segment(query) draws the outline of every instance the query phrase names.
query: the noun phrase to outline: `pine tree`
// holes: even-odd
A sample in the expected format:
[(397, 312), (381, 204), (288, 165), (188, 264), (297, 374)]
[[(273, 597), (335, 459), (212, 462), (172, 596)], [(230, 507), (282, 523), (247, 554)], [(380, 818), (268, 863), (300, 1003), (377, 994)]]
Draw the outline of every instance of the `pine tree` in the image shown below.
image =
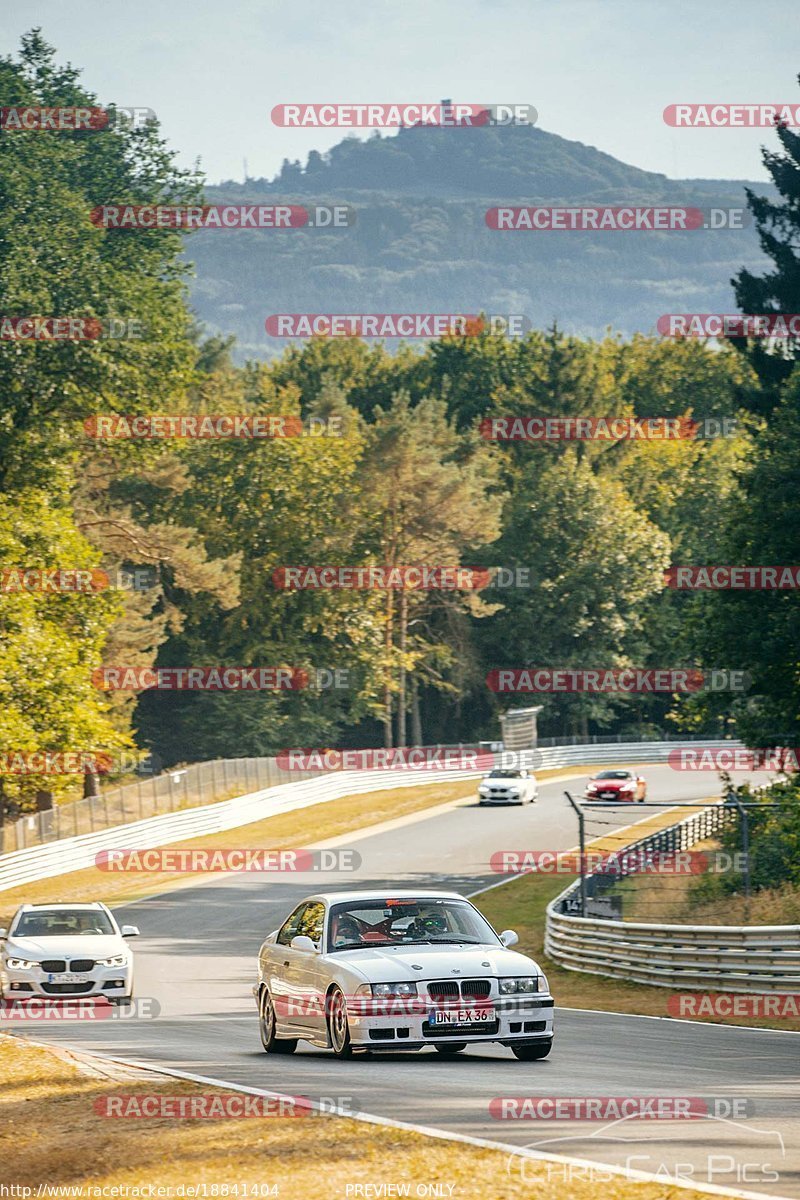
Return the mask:
[[(776, 130), (783, 152), (763, 150), (762, 159), (781, 198), (775, 201), (746, 189), (749, 207), (755, 221), (762, 249), (774, 263), (774, 270), (758, 277), (743, 267), (732, 281), (738, 305), (745, 314), (800, 313), (800, 135), (784, 124), (776, 123)], [(771, 349), (760, 340), (732, 339), (735, 345), (747, 355), (760, 380), (761, 392), (749, 398), (750, 407), (760, 415), (768, 415), (778, 403), (780, 388), (791, 373), (794, 362), (800, 360), (800, 338), (783, 340)]]

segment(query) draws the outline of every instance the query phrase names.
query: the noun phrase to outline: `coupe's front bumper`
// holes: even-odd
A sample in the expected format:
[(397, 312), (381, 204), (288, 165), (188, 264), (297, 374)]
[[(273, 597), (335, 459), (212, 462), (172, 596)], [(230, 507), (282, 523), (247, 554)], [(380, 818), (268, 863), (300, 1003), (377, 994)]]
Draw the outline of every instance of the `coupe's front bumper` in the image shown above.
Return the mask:
[[(348, 1022), (353, 1047), (374, 1049), (385, 1048), (399, 1049), (457, 1042), (475, 1043), (498, 1041), (511, 1045), (518, 1042), (545, 1041), (553, 1037), (554, 1002), (552, 996), (543, 994), (528, 996), (496, 997), (479, 1005), (487, 1015), (487, 1020), (458, 1024), (439, 1025), (432, 1023), (431, 1016), (436, 1006), (430, 999), (420, 996), (413, 999), (381, 1002), (376, 1013), (368, 1011), (371, 1005), (348, 1005)], [(471, 1002), (463, 1001), (467, 1008)]]

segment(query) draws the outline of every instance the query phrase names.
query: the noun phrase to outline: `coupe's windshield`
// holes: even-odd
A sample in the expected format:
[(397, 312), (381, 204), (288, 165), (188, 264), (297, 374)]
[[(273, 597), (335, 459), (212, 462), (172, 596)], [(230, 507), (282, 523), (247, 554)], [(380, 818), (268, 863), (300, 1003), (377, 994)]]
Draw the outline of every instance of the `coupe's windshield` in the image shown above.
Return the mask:
[(494, 769), (489, 773), (488, 778), (492, 779), (496, 778), (507, 779), (515, 779), (524, 778), (520, 769)]
[(487, 922), (468, 902), (441, 898), (399, 899), (391, 898), (359, 901), (332, 905), (329, 924), (328, 952), (376, 946), (404, 946), (428, 944), (499, 944), (499, 939)]
[(610, 770), (608, 771), (604, 771), (595, 776), (596, 779), (601, 780), (624, 780), (630, 778), (630, 772), (622, 770)]
[(14, 936), (23, 937), (42, 937), (96, 935), (112, 935), (116, 932), (107, 915), (100, 910), (76, 910), (54, 909), (23, 913), (20, 917), (13, 931)]

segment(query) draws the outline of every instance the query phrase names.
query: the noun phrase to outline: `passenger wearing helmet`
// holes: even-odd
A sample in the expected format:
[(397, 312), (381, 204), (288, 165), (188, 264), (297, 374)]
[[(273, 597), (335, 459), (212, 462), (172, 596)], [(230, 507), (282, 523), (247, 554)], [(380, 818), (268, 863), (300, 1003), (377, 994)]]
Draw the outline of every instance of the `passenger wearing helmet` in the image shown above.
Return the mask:
[(332, 942), (334, 947), (340, 946), (352, 943), (358, 943), (362, 941), (361, 931), (355, 918), (345, 912), (334, 917), (332, 933)]

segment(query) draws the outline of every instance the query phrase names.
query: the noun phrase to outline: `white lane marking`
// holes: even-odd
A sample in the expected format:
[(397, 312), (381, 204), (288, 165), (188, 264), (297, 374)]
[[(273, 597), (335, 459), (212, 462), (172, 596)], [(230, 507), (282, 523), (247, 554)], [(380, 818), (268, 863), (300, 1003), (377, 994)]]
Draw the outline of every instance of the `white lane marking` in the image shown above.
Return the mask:
[(678, 1018), (648, 1014), (623, 1013), (612, 1010), (588, 1010), (557, 1005), (555, 1009), (567, 1012), (585, 1013), (595, 1015), (617, 1016), (618, 1017), (671, 1022), (688, 1024), (695, 1027), (711, 1026), (711, 1027), (750, 1033), (756, 1032), (769, 1033), (776, 1033), (793, 1036), (800, 1036), (800, 1031), (766, 1027), (731, 1025), (721, 1022), (703, 1021), (698, 1019)]
[[(709, 1183), (696, 1184), (661, 1173), (653, 1173), (565, 1155), (557, 1155), (487, 1139), (362, 1112), (331, 1112), (320, 1104), (310, 1101), (310, 1107), (327, 1115), (336, 1116), (388, 1128), (403, 1130), (427, 1137), (470, 1145), (530, 1159), (591, 1168), (599, 1166), (605, 1171), (633, 1182), (645, 1182), (665, 1184), (692, 1192), (740, 1198), (740, 1200), (793, 1200), (773, 1193), (743, 1191)], [(127, 1067), (266, 1098), (291, 1102), (294, 1098), (289, 1094), (242, 1085), (169, 1067), (154, 1067), (144, 1062), (81, 1050), (80, 1053), (112, 1061)]]

